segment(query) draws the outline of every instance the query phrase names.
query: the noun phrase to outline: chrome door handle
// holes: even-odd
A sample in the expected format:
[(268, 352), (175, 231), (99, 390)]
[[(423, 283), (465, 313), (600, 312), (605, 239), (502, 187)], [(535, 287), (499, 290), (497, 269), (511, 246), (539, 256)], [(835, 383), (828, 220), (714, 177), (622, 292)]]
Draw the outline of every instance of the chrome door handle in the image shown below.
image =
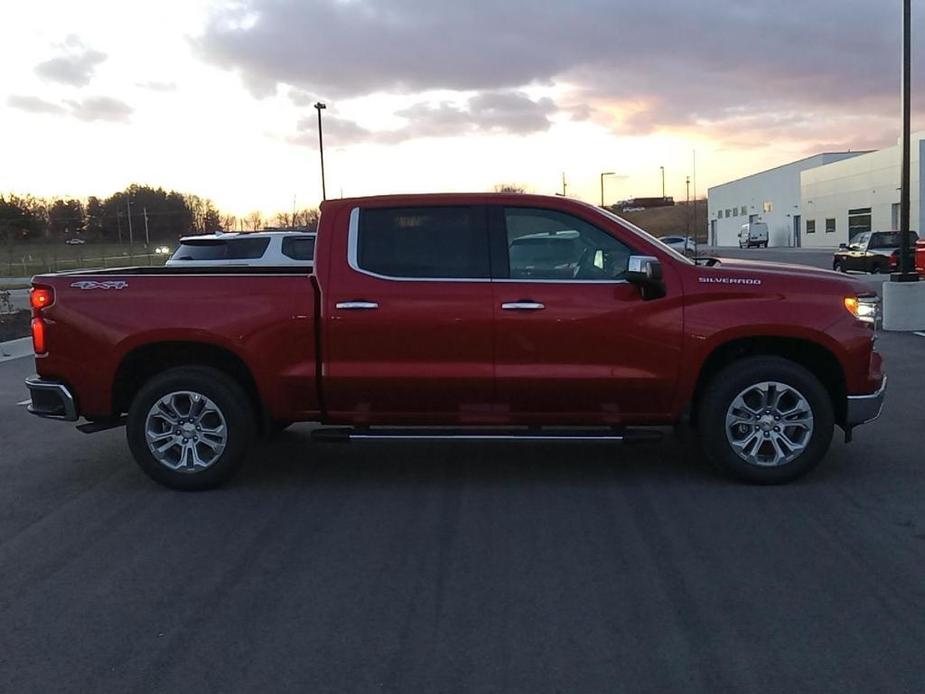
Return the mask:
[(367, 301), (347, 301), (345, 302), (340, 302), (336, 304), (336, 309), (347, 310), (371, 310), (378, 309), (378, 303)]
[(504, 310), (530, 310), (532, 311), (545, 309), (545, 307), (543, 303), (528, 301), (504, 303), (500, 306)]

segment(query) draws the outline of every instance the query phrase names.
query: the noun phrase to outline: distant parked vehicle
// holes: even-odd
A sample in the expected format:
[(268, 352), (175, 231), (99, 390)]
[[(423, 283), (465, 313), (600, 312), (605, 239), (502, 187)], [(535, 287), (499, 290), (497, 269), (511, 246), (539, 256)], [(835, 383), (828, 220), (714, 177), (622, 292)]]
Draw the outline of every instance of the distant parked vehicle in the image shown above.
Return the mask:
[(920, 276), (925, 277), (925, 241), (921, 240), (917, 240), (915, 248), (915, 266), (916, 270)]
[[(840, 244), (839, 249), (834, 253), (833, 262), (833, 269), (839, 271), (858, 271), (876, 274), (889, 272), (898, 269), (901, 233), (897, 231), (860, 232), (851, 238), (848, 244)], [(918, 242), (918, 235), (912, 231), (913, 242)]]
[(66, 245), (85, 245), (85, 240), (78, 238), (70, 238), (64, 241)]
[(667, 236), (659, 237), (659, 241), (679, 252), (688, 255), (696, 252), (696, 243), (693, 237), (681, 235), (671, 235)]
[(167, 266), (199, 267), (222, 266), (252, 266), (275, 267), (295, 266), (312, 267), (316, 233), (308, 233), (272, 231), (268, 232), (234, 233), (220, 233), (182, 237), (178, 248), (166, 262)]
[(767, 249), (769, 236), (767, 223), (762, 222), (750, 222), (741, 226), (739, 237), (739, 248), (763, 247)]

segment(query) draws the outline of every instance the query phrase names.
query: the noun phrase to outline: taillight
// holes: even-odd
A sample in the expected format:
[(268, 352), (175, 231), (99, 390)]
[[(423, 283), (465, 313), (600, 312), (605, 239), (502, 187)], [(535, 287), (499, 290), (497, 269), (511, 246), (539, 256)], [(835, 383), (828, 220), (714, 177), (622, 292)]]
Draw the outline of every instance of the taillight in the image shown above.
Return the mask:
[(32, 318), (31, 325), (33, 348), (34, 352), (39, 355), (46, 353), (45, 322), (41, 317)]
[(30, 297), (30, 304), (33, 309), (38, 310), (51, 306), (54, 301), (54, 290), (49, 287), (35, 287), (31, 290)]

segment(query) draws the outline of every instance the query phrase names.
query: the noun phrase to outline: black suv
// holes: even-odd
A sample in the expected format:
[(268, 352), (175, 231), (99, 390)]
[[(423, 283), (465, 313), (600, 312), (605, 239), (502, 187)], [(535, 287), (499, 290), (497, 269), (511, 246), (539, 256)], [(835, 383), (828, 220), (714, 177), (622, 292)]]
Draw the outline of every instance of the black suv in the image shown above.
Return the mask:
[[(861, 232), (853, 236), (848, 244), (840, 244), (839, 249), (835, 252), (833, 262), (833, 269), (844, 272), (850, 270), (879, 274), (889, 272), (896, 269), (898, 263), (901, 235), (900, 231)], [(918, 238), (916, 232), (910, 232), (913, 247)]]

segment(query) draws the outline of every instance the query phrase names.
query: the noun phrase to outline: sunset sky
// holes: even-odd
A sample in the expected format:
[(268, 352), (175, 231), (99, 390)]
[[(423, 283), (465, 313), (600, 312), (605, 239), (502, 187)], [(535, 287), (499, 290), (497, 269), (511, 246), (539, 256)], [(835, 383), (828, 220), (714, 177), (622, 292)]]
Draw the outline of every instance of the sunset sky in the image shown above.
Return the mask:
[[(711, 185), (820, 151), (875, 148), (895, 143), (899, 130), (900, 1), (859, 0), (654, 0), (488, 1), (398, 0), (239, 0), (235, 2), (164, 0), (157, 2), (32, 0), (5, 4), (0, 25), (0, 192), (71, 196), (107, 195), (131, 183), (149, 183), (209, 197), (227, 212), (272, 211), (316, 205), (321, 197), (314, 101), (323, 99), (328, 196), (397, 192), (487, 190), (499, 183), (517, 183), (538, 194), (558, 192), (565, 172), (569, 194), (597, 202), (601, 171), (618, 173), (607, 181), (607, 200), (660, 194), (660, 165), (666, 168), (668, 193), (682, 199), (696, 149), (698, 194)], [(925, 127), (925, 36), (916, 36), (916, 128)], [(925, 2), (915, 0), (915, 26), (925, 28)]]

